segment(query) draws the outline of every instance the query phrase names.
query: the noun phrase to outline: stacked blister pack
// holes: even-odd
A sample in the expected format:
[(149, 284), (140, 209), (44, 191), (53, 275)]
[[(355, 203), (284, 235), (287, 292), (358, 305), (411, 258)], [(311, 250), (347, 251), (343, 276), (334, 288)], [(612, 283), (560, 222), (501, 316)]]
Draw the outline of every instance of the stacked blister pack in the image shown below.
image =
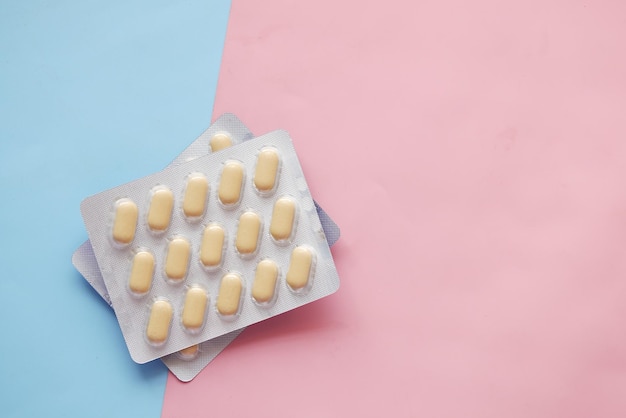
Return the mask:
[(160, 358), (180, 381), (190, 381), (220, 353), (245, 327), (330, 295), (339, 288), (339, 280), (329, 247), (339, 238), (339, 228), (312, 198), (291, 140), (285, 131), (275, 131), (256, 138), (233, 114), (224, 114), (173, 161), (165, 170), (86, 198), (80, 206), (89, 238), (73, 255), (73, 264), (91, 285), (114, 309), (131, 357), (139, 364)]

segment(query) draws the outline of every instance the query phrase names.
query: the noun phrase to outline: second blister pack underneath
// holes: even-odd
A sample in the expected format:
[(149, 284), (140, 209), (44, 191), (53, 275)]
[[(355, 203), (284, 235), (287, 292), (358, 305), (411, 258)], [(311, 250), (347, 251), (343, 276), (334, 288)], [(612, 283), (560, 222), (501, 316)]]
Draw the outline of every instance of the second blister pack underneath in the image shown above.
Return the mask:
[[(278, 131), (226, 150), (85, 199), (81, 208), (92, 244), (131, 355), (135, 361), (142, 363), (221, 335), (305, 304), (332, 293), (338, 288), (339, 280), (313, 203), (291, 142), (286, 133)], [(280, 156), (276, 185), (266, 189), (257, 173), (261, 154), (273, 148)], [(169, 209), (152, 211), (154, 196), (165, 196), (164, 203), (174, 199), (169, 225), (162, 225)], [(211, 241), (223, 244), (223, 260), (212, 260), (220, 252), (217, 244), (205, 252), (202, 242), (208, 236), (221, 238)], [(292, 229), (276, 221), (275, 211), (287, 214)], [(266, 292), (271, 286), (259, 283), (276, 283), (275, 292)], [(227, 185), (234, 183), (243, 185), (239, 192)], [(136, 228), (126, 228), (128, 222), (136, 224)], [(152, 276), (148, 283), (141, 278)], [(254, 231), (250, 236), (241, 231)]]
[[(253, 138), (252, 134), (241, 120), (232, 114), (227, 113), (221, 116), (180, 154), (176, 157), (168, 167), (179, 165), (183, 163), (220, 150), (236, 145)], [(180, 380), (186, 382), (191, 380), (240, 334), (241, 329), (216, 338), (163, 357), (161, 359), (172, 373)], [(111, 306), (110, 298), (107, 291), (90, 242), (86, 241), (73, 253), (72, 260), (74, 265), (87, 281), (101, 296)], [(314, 202), (328, 243), (331, 247), (340, 236), (340, 231), (337, 225), (330, 217), (318, 204)]]

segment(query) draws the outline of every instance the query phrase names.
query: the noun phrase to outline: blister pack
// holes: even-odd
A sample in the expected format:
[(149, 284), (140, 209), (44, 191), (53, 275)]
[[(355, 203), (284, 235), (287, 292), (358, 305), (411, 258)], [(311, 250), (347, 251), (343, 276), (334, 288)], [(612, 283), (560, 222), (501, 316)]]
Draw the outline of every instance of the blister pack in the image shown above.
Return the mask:
[(131, 356), (137, 363), (143, 363), (230, 332), (321, 298), (337, 291), (339, 280), (319, 218), (288, 133), (277, 131), (213, 154), (208, 155), (85, 199), (80, 207), (93, 248)]
[[(231, 342), (242, 332), (243, 328), (204, 342), (196, 346), (189, 347), (178, 352), (165, 356), (161, 359), (172, 373), (180, 380), (186, 382), (191, 380), (205, 367)], [(228, 113), (221, 116), (180, 154), (168, 167), (174, 166), (210, 153), (216, 142), (223, 142), (224, 137), (228, 138), (232, 146), (252, 138), (252, 134), (241, 120), (234, 115)], [(111, 302), (92, 248), (89, 241), (85, 241), (74, 253), (72, 257), (73, 264), (81, 274), (110, 306)], [(331, 247), (336, 242), (341, 234), (339, 228), (326, 212), (314, 201), (327, 241)]]
[[(196, 376), (246, 328), (242, 328), (221, 336), (184, 349), (178, 352), (161, 357), (161, 359), (169, 370), (180, 380), (184, 382), (188, 382)], [(81, 274), (94, 288), (107, 303), (112, 306), (109, 295), (106, 288), (90, 242), (86, 241), (75, 251), (72, 257), (72, 261), (74, 265)]]

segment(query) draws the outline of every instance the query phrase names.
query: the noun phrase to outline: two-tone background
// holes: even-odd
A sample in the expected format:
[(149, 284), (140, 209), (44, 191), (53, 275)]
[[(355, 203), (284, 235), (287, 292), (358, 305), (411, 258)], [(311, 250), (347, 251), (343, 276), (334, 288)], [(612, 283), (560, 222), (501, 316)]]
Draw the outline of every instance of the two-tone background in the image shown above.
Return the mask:
[[(419, 1), (364, 2), (136, 1), (117, 4), (101, 1), (18, 1), (0, 3), (0, 321), (0, 416), (201, 417), (205, 416), (302, 417), (342, 416), (501, 417), (622, 417), (626, 415), (626, 179), (626, 53), (626, 5), (617, 1)], [(249, 328), (190, 384), (179, 383), (160, 362), (137, 366), (129, 357), (112, 311), (71, 267), (71, 253), (86, 238), (78, 204), (86, 196), (162, 169), (220, 113), (235, 112), (256, 134), (283, 127), (291, 133), (314, 196), (342, 228), (342, 238), (332, 250), (343, 282), (339, 292), (324, 300)]]

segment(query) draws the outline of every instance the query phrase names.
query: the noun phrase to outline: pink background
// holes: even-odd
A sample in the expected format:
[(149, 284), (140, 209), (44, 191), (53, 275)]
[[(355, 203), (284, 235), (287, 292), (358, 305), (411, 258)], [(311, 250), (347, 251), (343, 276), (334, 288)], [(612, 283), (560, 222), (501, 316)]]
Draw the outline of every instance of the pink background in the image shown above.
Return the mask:
[(256, 134), (283, 127), (291, 132), (315, 197), (342, 227), (342, 236), (333, 252), (343, 283), (337, 295), (249, 328), (190, 384), (183, 384), (169, 376), (162, 416), (325, 417), (329, 416), (516, 417), (626, 417), (626, 107), (626, 3), (619, 1), (496, 1), (342, 2), (233, 1), (214, 114), (235, 111)]

